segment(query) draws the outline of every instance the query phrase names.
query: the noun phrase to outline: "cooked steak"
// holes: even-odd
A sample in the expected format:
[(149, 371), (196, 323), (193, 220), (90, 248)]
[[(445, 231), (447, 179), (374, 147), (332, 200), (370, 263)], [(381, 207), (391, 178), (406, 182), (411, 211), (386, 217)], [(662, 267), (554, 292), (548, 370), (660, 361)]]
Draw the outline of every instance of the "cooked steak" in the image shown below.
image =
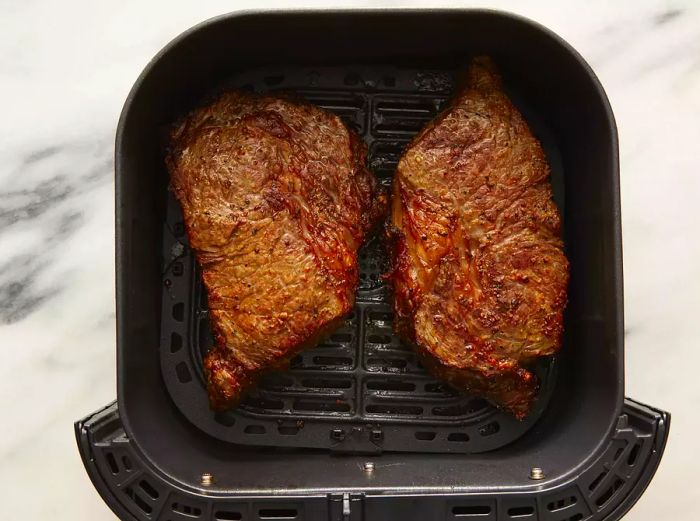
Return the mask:
[(390, 233), (392, 244), (393, 281), (398, 332), (420, 352), (428, 369), (454, 386), (487, 399), (521, 419), (529, 413), (538, 389), (537, 377), (527, 368), (536, 358), (556, 353), (561, 343), (569, 268), (560, 236), (560, 216), (552, 198), (548, 166), (543, 150), (524, 120), (502, 90), (500, 78), (489, 58), (476, 58), (468, 69), (466, 82), (449, 107), (416, 136), (400, 160), (394, 182)]
[(245, 391), (264, 370), (283, 366), (293, 354), (318, 342), (326, 334), (331, 332), (352, 308), (358, 279), (357, 251), (369, 231), (382, 215), (388, 200), (365, 166), (366, 146), (337, 116), (309, 104), (276, 97), (230, 92), (192, 113), (172, 130), (167, 162), (172, 188), (181, 205), (191, 248), (195, 251), (208, 295), (209, 312), (215, 343), (204, 362), (211, 408), (218, 411), (236, 405)]

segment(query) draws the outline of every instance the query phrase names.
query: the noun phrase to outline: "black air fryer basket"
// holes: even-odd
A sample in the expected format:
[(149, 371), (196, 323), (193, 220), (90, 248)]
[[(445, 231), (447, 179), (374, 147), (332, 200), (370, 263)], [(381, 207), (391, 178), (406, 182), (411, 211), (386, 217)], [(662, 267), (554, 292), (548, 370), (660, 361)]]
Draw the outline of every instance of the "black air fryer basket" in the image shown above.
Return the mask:
[[(617, 137), (614, 119), (602, 87), (584, 60), (560, 38), (533, 22), (507, 14), (480, 10), (440, 10), (436, 11), (333, 11), (233, 14), (206, 21), (173, 40), (147, 67), (128, 96), (119, 125), (116, 140), (118, 383), (118, 401), (76, 424), (77, 441), (88, 473), (106, 502), (123, 519), (175, 521), (180, 520), (475, 520), (574, 521), (619, 519), (641, 495), (658, 466), (668, 436), (669, 414), (624, 398), (622, 273)], [(160, 146), (163, 128), (217, 89), (232, 87), (262, 92), (290, 91), (334, 112), (360, 133), (368, 144), (370, 168), (388, 186), (400, 153), (413, 135), (442, 109), (470, 56), (490, 54), (502, 71), (508, 93), (542, 143), (551, 165), (555, 199), (562, 213), (571, 278), (562, 354), (537, 366), (543, 388), (532, 416), (520, 423), (480, 399), (456, 392), (430, 376), (393, 333), (390, 299), (380, 274), (386, 270), (382, 247), (374, 238), (360, 252), (361, 280), (354, 311), (326, 342), (294, 358), (288, 371), (269, 374), (236, 410), (216, 414), (208, 410), (200, 360), (211, 344), (206, 297), (184, 230), (179, 207), (170, 194)]]

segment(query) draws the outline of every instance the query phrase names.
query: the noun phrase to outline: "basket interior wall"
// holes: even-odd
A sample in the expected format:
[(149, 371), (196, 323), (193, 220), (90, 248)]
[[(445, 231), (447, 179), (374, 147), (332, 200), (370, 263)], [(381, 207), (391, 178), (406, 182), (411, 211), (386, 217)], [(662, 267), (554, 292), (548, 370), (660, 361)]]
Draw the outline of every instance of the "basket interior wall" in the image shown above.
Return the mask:
[(560, 153), (564, 182), (564, 225), (572, 275), (566, 323), (567, 348), (560, 358), (559, 375), (551, 402), (539, 423), (527, 434), (506, 448), (482, 455), (382, 454), (382, 469), (368, 486), (389, 489), (419, 484), (423, 487), (505, 488), (520, 485), (532, 466), (545, 466), (551, 479), (572, 471), (609, 433), (621, 408), (623, 388), (622, 293), (616, 134), (607, 101), (590, 72), (560, 40), (531, 23), (482, 11), (375, 13), (290, 13), (225, 17), (189, 32), (161, 55), (137, 84), (126, 107), (117, 137), (118, 398), (125, 428), (134, 442), (151, 461), (160, 461), (164, 471), (177, 479), (190, 479), (204, 470), (225, 477), (226, 485), (243, 491), (280, 487), (320, 490), (367, 486), (366, 477), (357, 471), (359, 456), (338, 457), (316, 450), (257, 450), (214, 440), (192, 426), (174, 407), (161, 380), (158, 353), (161, 311), (161, 248), (167, 185), (160, 149), (162, 128), (226, 78), (251, 68), (279, 64), (348, 66), (436, 67), (456, 70), (471, 55), (485, 53), (492, 55), (510, 82), (552, 131)]

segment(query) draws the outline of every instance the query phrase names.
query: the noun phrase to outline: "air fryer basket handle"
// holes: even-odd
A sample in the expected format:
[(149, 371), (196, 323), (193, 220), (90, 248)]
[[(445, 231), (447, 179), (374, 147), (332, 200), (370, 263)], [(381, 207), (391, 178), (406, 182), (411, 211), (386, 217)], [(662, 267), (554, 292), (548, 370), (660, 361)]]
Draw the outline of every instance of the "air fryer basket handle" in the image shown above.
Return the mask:
[[(570, 518), (585, 521), (613, 521), (621, 519), (637, 501), (649, 484), (660, 462), (668, 437), (670, 422), (670, 414), (627, 398), (615, 431), (609, 435), (609, 446), (588, 464), (573, 482), (569, 481), (548, 488), (517, 494), (524, 504), (536, 505), (531, 521), (549, 520), (556, 504), (550, 500), (559, 491), (562, 495), (560, 511)], [(104, 500), (120, 519), (145, 521), (157, 518), (164, 509), (179, 508), (199, 510), (203, 520), (215, 519), (216, 507), (227, 501), (230, 507), (231, 497), (206, 495), (197, 490), (198, 484), (193, 483), (186, 487), (175, 483), (146, 460), (124, 433), (117, 406), (115, 402), (75, 423), (75, 433), (82, 460), (94, 485)], [(329, 494), (326, 512), (320, 512), (316, 502), (303, 519), (317, 519), (310, 512), (317, 512), (320, 519), (363, 521), (363, 511), (373, 511), (377, 520), (367, 517), (365, 521), (378, 521), (390, 515), (395, 501), (401, 496), (373, 495), (369, 491), (365, 494)], [(250, 511), (261, 504), (288, 506), (293, 492), (289, 496), (247, 497), (236, 496), (236, 505)], [(472, 503), (481, 499), (493, 501), (493, 495), (485, 492), (459, 496), (445, 494), (443, 512), (451, 512), (446, 505), (462, 498)], [(495, 515), (488, 519), (506, 520), (504, 497), (497, 497)], [(167, 501), (176, 492), (181, 501), (191, 501), (196, 507)], [(357, 506), (361, 502), (372, 503), (372, 508), (363, 510)], [(130, 485), (136, 475), (140, 485), (146, 492)], [(297, 504), (305, 500), (297, 494), (293, 499)], [(422, 494), (416, 492), (412, 499), (419, 502)], [(417, 519), (424, 517), (419, 508), (415, 509)], [(307, 497), (309, 502), (319, 500), (316, 495)], [(577, 490), (579, 497), (572, 496), (572, 490)], [(512, 493), (508, 501), (513, 504)], [(433, 494), (430, 501), (436, 502)]]

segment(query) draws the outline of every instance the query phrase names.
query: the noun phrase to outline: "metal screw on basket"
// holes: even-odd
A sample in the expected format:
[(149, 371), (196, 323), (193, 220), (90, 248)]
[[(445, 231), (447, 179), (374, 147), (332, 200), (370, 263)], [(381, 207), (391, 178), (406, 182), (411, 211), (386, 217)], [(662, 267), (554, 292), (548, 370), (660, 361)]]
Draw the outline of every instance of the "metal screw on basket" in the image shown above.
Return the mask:
[(363, 466), (363, 468), (366, 473), (370, 473), (374, 472), (375, 466), (376, 465), (372, 462), (365, 462)]
[(533, 467), (530, 472), (530, 479), (535, 480), (541, 480), (545, 478), (545, 475), (544, 470), (538, 467)]
[(210, 473), (203, 473), (200, 479), (200, 483), (204, 486), (208, 486), (212, 485), (214, 481), (214, 476)]

